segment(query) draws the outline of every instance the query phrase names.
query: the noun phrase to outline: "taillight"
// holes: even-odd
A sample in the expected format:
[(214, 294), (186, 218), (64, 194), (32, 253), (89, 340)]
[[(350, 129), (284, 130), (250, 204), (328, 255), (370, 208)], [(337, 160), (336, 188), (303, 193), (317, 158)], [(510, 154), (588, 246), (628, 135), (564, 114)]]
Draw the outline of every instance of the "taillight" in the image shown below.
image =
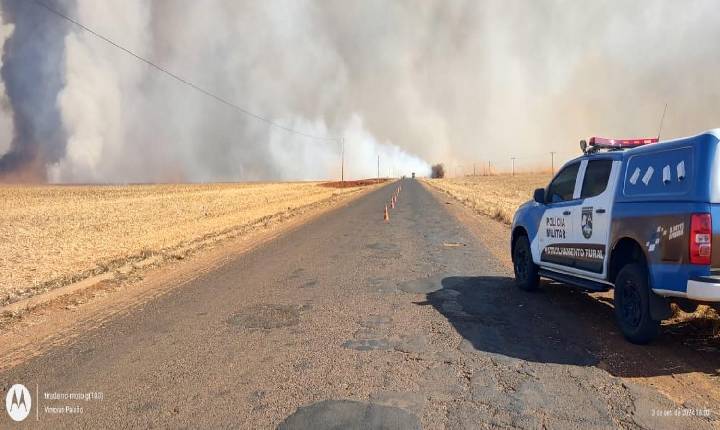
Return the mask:
[(712, 247), (711, 243), (712, 239), (712, 219), (710, 213), (704, 213), (700, 214), (692, 214), (691, 217), (689, 242), (690, 254), (690, 264), (709, 265), (711, 262)]

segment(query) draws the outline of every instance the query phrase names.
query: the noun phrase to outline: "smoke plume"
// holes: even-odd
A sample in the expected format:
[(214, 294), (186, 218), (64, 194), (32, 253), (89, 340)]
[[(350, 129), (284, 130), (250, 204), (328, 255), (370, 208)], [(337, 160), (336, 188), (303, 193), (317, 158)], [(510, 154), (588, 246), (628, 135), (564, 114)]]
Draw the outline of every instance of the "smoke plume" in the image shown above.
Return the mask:
[[(66, 136), (63, 131), (61, 116), (56, 103), (58, 93), (63, 88), (64, 66), (63, 61), (64, 37), (68, 30), (67, 23), (50, 16), (45, 11), (18, 0), (2, 0), (2, 25), (12, 25), (12, 34), (4, 42), (0, 75), (4, 84), (4, 90), (12, 111), (13, 134), (8, 149), (0, 159), (0, 176), (16, 175), (13, 179), (27, 181), (45, 181), (47, 165), (58, 161), (65, 155)], [(58, 9), (64, 9), (62, 0), (56, 0), (50, 3)], [(9, 109), (5, 106), (2, 116), (8, 116)]]
[[(594, 134), (615, 137), (655, 136), (665, 103), (669, 106), (662, 137), (688, 136), (720, 125), (720, 15), (715, 0), (625, 2), (617, 0), (599, 2), (467, 0), (432, 1), (338, 0), (203, 1), (179, 0), (56, 0), (48, 3), (111, 39), (200, 86), (251, 111), (308, 134), (345, 137), (346, 178), (375, 177), (380, 157), (380, 174), (430, 174), (430, 163), (444, 162), (448, 172), (469, 172), (475, 163), (509, 170), (512, 155), (518, 168), (549, 167), (551, 150), (564, 159), (578, 153), (577, 142)], [(340, 176), (340, 141), (305, 139), (244, 115), (193, 90), (26, 0), (4, 0), (1, 7), (0, 42), (4, 40), (2, 72), (6, 104), (0, 87), (0, 133), (13, 132), (12, 140), (0, 135), (0, 171), (17, 173), (26, 170), (55, 182), (125, 182), (325, 179)], [(13, 127), (2, 124), (11, 111)]]

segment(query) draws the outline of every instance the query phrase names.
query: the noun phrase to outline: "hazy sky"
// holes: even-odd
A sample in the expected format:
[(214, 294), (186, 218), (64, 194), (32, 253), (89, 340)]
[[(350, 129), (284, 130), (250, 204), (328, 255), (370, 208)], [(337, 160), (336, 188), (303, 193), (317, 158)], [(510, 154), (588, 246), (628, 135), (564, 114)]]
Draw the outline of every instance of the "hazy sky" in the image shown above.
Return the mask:
[[(628, 137), (656, 135), (664, 104), (669, 104), (663, 135), (668, 138), (697, 133), (720, 125), (720, 8), (715, 0), (699, 1), (360, 1), (102, 0), (45, 0), (49, 4), (126, 47), (202, 87), (256, 113), (315, 136), (345, 136), (348, 177), (374, 177), (380, 154), (383, 176), (393, 167), (398, 173), (426, 172), (432, 162), (471, 170), (473, 162), (509, 168), (511, 156), (518, 156), (520, 168), (549, 164), (549, 151), (558, 151), (562, 159), (578, 153), (578, 140), (593, 135)], [(30, 169), (37, 180), (80, 182), (258, 180), (320, 179), (339, 175), (340, 143), (298, 137), (241, 114), (177, 82), (28, 1), (1, 0), (0, 44), (4, 45), (0, 92), (0, 155), (0, 168), (7, 174)]]

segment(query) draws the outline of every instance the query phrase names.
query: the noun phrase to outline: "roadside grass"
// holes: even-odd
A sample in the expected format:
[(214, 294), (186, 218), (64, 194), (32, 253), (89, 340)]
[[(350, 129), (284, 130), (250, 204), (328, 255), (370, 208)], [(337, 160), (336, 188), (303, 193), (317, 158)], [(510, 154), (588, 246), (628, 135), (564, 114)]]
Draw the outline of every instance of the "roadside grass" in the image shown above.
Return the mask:
[(507, 225), (511, 224), (513, 215), (518, 206), (532, 198), (533, 189), (546, 186), (551, 178), (550, 172), (541, 172), (539, 173), (520, 173), (515, 175), (501, 174), (486, 176), (469, 176), (453, 178), (433, 179), (425, 180), (428, 184), (450, 195), (475, 211)]
[(350, 188), (333, 188), (310, 182), (292, 183), (182, 184), (112, 186), (34, 186), (0, 185), (0, 305), (11, 303), (32, 295), (101, 274), (115, 271), (127, 264), (135, 264), (147, 259), (181, 259), (193, 250), (225, 238), (238, 236), (289, 218), (305, 209), (360, 190), (359, 184)]

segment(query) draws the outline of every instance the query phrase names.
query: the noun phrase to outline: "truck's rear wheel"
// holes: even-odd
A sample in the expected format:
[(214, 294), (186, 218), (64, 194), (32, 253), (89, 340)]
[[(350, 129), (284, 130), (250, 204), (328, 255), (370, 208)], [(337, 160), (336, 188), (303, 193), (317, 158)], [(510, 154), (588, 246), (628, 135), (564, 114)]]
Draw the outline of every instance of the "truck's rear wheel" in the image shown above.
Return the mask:
[(635, 263), (624, 266), (619, 273), (615, 283), (614, 298), (615, 314), (617, 322), (623, 334), (631, 343), (644, 344), (654, 339), (659, 334), (660, 321), (652, 320), (649, 303), (649, 295), (653, 294), (649, 287), (647, 271), (644, 265)]
[(513, 253), (513, 261), (516, 285), (523, 290), (530, 291), (537, 289), (539, 282), (538, 267), (533, 263), (529, 240), (526, 235), (520, 235), (515, 241)]

